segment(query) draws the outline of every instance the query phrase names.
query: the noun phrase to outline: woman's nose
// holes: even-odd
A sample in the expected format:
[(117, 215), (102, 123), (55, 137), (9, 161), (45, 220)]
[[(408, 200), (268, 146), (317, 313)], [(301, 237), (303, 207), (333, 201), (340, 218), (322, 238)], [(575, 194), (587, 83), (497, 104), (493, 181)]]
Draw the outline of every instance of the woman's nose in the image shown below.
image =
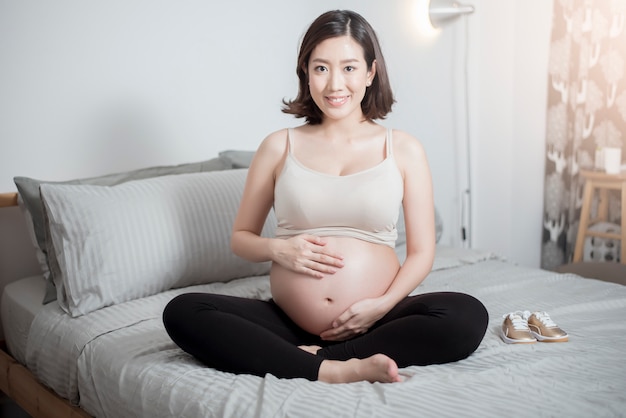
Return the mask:
[(341, 90), (343, 86), (344, 82), (343, 80), (343, 76), (341, 72), (333, 71), (330, 76), (329, 85), (330, 89), (333, 91)]

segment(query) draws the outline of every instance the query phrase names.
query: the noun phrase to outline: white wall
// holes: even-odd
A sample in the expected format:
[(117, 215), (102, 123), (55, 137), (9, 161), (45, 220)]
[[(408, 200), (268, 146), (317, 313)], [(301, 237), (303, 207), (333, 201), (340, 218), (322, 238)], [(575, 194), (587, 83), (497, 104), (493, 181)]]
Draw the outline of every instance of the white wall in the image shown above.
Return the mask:
[(552, 1), (536, 0), (471, 0), (476, 7), (475, 14), (444, 29), (436, 38), (424, 38), (416, 29), (415, 9), (427, 0), (362, 1), (348, 0), (297, 2), (285, 0), (210, 2), (200, 0), (160, 1), (143, 0), (95, 2), (68, 0), (45, 2), (0, 0), (0, 191), (15, 191), (11, 178), (17, 174), (56, 181), (160, 164), (174, 164), (211, 158), (224, 149), (254, 149), (268, 132), (301, 122), (279, 112), (281, 100), (296, 95), (295, 63), (299, 39), (312, 19), (325, 10), (348, 7), (362, 13), (375, 27), (382, 43), (398, 103), (385, 124), (408, 131), (422, 140), (429, 154), (435, 188), (435, 201), (446, 223), (442, 243), (460, 245), (460, 204), (465, 181), (464, 45), (468, 39), (472, 202), (472, 246), (492, 249), (516, 262), (539, 266), (547, 61)]
[(470, 92), (472, 118), (471, 118), (473, 202), (473, 243), (475, 247), (492, 249), (523, 265), (539, 266), (543, 202), (543, 184), (545, 149), (545, 119), (547, 100), (547, 72), (553, 1), (539, 0), (517, 1), (477, 0), (477, 12), (472, 25)]

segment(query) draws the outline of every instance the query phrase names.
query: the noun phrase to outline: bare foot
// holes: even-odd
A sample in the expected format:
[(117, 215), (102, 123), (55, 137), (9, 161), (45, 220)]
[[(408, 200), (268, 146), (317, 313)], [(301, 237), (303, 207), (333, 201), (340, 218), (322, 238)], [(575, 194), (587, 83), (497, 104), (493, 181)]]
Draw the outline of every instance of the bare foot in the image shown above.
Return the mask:
[(321, 347), (322, 346), (312, 345), (302, 345), (297, 347), (309, 353), (316, 355), (319, 349), (320, 351)]
[(318, 375), (318, 380), (330, 383), (345, 383), (363, 381), (388, 383), (401, 382), (397, 365), (394, 360), (383, 354), (377, 354), (364, 359), (352, 359), (345, 361), (325, 360), (321, 363)]

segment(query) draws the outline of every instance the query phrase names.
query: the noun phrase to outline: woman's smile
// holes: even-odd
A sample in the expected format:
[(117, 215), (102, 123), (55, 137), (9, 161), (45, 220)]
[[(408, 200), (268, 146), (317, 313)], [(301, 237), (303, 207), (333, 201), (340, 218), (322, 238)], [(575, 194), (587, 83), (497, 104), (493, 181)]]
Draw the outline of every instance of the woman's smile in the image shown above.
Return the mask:
[(344, 105), (347, 101), (349, 97), (350, 96), (327, 96), (326, 99), (331, 106), (336, 106), (338, 107)]

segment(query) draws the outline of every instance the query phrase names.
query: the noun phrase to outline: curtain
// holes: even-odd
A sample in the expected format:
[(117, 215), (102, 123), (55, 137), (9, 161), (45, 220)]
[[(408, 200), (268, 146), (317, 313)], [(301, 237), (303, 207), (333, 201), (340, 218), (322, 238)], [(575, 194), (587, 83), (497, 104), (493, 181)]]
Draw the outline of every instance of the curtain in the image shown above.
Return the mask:
[[(596, 150), (605, 147), (622, 147), (622, 160), (626, 153), (626, 0), (555, 0), (548, 72), (548, 93), (546, 139), (546, 171), (544, 189), (544, 210), (541, 264), (543, 268), (553, 269), (572, 260), (581, 210), (583, 183), (579, 177), (580, 169), (595, 169)], [(589, 236), (586, 240), (583, 260), (606, 261), (616, 261), (619, 256), (618, 241), (606, 240), (595, 238), (591, 244)], [(620, 224), (620, 202), (618, 193), (610, 196), (608, 227)]]

